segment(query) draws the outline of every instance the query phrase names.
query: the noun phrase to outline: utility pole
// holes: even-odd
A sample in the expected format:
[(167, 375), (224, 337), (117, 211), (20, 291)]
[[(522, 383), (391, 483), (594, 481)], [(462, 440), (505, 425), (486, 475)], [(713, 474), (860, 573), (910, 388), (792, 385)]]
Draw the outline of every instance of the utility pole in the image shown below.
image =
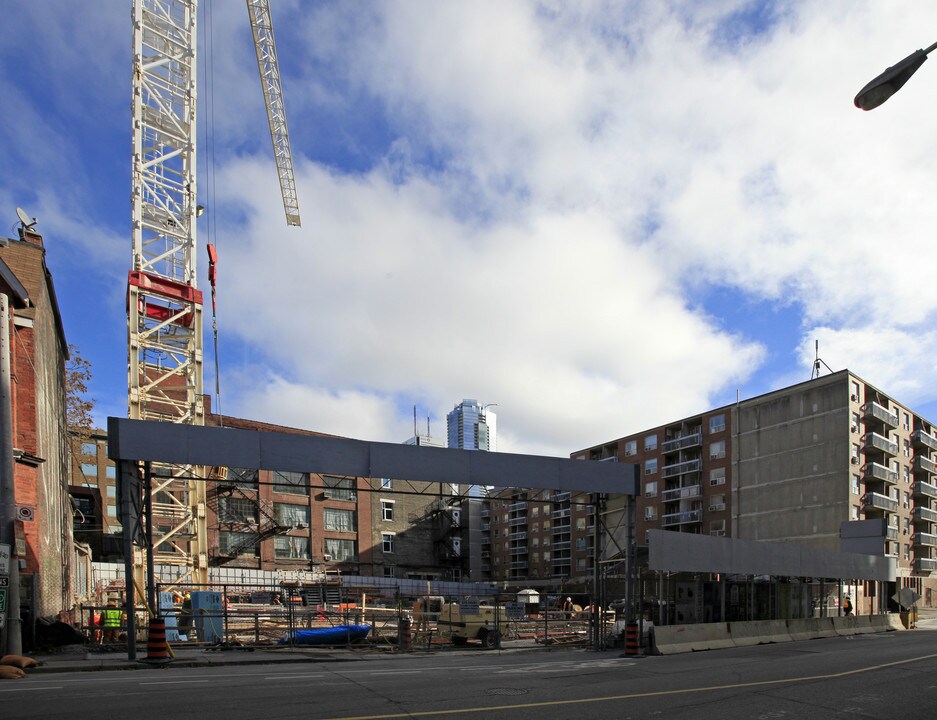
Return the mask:
[[(0, 440), (0, 549), (5, 557), (0, 559), (0, 566), (8, 564), (8, 575), (0, 574), (0, 582), (5, 576), (8, 588), (0, 587), (0, 595), (5, 601), (5, 610), (0, 613), (0, 629), (2, 633), (1, 654), (22, 654), (19, 587), (19, 562), (15, 555), (15, 533), (14, 529), (15, 501), (12, 413), (12, 394), (10, 348), (10, 327), (11, 319), (9, 297), (0, 292), (0, 425), (2, 436)], [(0, 567), (0, 573), (7, 568)]]

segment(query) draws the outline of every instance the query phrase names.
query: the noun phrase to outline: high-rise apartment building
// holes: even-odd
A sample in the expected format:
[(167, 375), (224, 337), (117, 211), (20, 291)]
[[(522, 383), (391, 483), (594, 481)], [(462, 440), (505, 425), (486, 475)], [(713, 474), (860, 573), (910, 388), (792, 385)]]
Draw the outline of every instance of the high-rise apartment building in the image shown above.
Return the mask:
[[(843, 523), (874, 520), (863, 527), (876, 529), (869, 552), (897, 559), (898, 587), (911, 587), (923, 596), (924, 606), (933, 606), (937, 574), (937, 426), (846, 369), (832, 374), (649, 429), (572, 454), (572, 458), (640, 463), (643, 482), (637, 502), (636, 543), (645, 545), (651, 528), (760, 541), (790, 542), (840, 552)], [(867, 598), (873, 588), (859, 588)]]
[(448, 447), (471, 450), (497, 451), (496, 413), (490, 409), (495, 403), (482, 404), (473, 399), (464, 399), (447, 415)]

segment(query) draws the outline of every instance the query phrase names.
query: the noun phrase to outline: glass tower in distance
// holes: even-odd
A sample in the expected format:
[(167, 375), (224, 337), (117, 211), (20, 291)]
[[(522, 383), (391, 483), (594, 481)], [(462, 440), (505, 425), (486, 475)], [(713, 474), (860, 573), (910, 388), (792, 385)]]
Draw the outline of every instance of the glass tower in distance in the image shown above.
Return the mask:
[(496, 414), (491, 409), (495, 403), (482, 404), (473, 399), (464, 399), (447, 415), (448, 447), (452, 448), (497, 452)]

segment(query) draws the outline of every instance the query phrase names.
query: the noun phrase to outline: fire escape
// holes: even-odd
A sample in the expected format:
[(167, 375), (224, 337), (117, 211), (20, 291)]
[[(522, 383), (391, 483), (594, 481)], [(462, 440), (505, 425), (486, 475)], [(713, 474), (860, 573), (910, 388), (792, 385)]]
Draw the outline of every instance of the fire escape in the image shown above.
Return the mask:
[(209, 499), (209, 505), (217, 515), (219, 536), (223, 531), (235, 535), (238, 540), (211, 548), (210, 563), (216, 567), (234, 560), (251, 549), (258, 548), (260, 543), (267, 538), (288, 533), (294, 527), (280, 523), (270, 502), (259, 499), (255, 481), (245, 483), (235, 470), (224, 468), (215, 468), (212, 474), (213, 491)]

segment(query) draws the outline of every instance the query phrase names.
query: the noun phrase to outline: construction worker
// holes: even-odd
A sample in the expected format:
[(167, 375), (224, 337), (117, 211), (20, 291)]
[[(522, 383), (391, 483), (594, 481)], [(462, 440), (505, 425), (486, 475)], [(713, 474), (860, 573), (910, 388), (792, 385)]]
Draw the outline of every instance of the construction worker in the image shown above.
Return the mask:
[(114, 598), (109, 598), (106, 606), (100, 616), (100, 623), (103, 628), (103, 633), (102, 644), (115, 643), (119, 641), (119, 636), (125, 615), (123, 611), (117, 607), (117, 600)]
[(563, 610), (565, 614), (566, 620), (571, 619), (573, 610), (573, 605), (571, 597), (567, 597), (563, 605)]

